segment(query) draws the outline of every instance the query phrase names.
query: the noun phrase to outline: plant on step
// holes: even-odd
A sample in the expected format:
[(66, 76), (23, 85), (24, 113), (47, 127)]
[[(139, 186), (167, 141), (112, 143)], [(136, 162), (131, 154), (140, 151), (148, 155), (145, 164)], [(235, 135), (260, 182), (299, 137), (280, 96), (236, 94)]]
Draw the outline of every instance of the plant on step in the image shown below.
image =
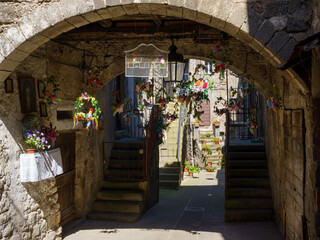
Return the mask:
[(210, 149), (208, 149), (208, 155), (211, 155), (212, 154), (212, 150)]
[(202, 150), (205, 150), (206, 151), (210, 149), (210, 146), (206, 144), (203, 144), (202, 146)]
[(216, 169), (216, 167), (210, 166), (206, 166), (207, 171), (210, 172), (214, 172)]
[(212, 142), (219, 143), (220, 139), (219, 137), (214, 137), (213, 139), (212, 137)]
[(200, 169), (196, 166), (195, 165), (191, 165), (189, 169), (189, 172), (194, 173), (200, 173)]

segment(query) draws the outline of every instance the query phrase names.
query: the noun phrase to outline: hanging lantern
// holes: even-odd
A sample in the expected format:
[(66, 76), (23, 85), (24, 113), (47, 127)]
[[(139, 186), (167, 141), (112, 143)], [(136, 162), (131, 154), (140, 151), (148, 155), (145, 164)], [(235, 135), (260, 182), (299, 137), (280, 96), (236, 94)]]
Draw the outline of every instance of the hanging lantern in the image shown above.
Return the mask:
[(168, 56), (169, 74), (168, 78), (165, 78), (164, 81), (167, 82), (178, 82), (183, 81), (186, 64), (185, 64), (183, 55), (176, 52), (177, 51), (177, 47), (175, 46), (173, 42), (169, 49), (170, 51)]
[(139, 46), (131, 50), (125, 51), (125, 77), (138, 77), (145, 78), (160, 77), (158, 78), (168, 77), (168, 52), (159, 49), (152, 44), (140, 44)]

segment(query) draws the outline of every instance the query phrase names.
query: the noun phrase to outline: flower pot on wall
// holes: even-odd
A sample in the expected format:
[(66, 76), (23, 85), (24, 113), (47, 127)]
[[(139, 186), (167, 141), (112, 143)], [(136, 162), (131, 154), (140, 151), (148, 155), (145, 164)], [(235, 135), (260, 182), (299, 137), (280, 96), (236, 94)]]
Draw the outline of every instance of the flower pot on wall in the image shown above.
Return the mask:
[(29, 154), (37, 153), (35, 152), (38, 150), (35, 149), (26, 149), (26, 153)]
[(212, 163), (210, 162), (206, 163), (209, 165), (207, 166), (212, 166)]
[(189, 176), (193, 176), (193, 173), (191, 172), (189, 172)]

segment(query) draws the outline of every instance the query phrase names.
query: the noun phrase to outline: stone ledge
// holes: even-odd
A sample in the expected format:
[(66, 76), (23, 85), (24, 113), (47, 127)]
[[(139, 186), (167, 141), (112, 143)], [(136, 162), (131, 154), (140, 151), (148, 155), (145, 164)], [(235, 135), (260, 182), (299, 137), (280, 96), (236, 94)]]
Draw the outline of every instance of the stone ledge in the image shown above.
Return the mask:
[(50, 27), (44, 30), (45, 31), (40, 32), (41, 35), (45, 37), (50, 39), (54, 38), (59, 35), (63, 33), (57, 30), (57, 29), (53, 27)]
[(79, 15), (72, 17), (65, 20), (77, 28), (81, 27), (85, 25), (89, 24), (89, 21), (88, 21), (83, 17)]
[(114, 18), (116, 17), (120, 17), (121, 16), (126, 15), (126, 13), (122, 6), (118, 6), (114, 7), (109, 7), (108, 9), (110, 13), (111, 13)]
[(104, 9), (98, 10), (97, 13), (104, 19), (108, 19), (113, 17), (108, 8), (106, 8)]
[[(29, 56), (30, 53), (29, 53), (22, 51), (16, 49), (16, 50), (13, 51), (7, 58), (7, 59), (15, 61), (20, 61), (20, 62), (24, 60), (25, 58)], [(1, 59), (0, 61), (1, 63)]]
[(31, 53), (39, 47), (39, 45), (34, 44), (36, 43), (31, 42), (28, 40), (27, 40), (17, 47), (18, 50), (23, 51), (29, 53)]
[(127, 15), (134, 15), (139, 14), (139, 10), (136, 5), (135, 5), (129, 4), (131, 5), (123, 5), (123, 9), (124, 9)]
[(0, 64), (0, 70), (8, 71), (12, 71), (21, 63), (19, 62), (6, 59)]
[(167, 15), (170, 16), (181, 18), (182, 18), (183, 14), (183, 12), (182, 8), (177, 7), (173, 6), (167, 6)]
[(137, 6), (140, 13), (143, 14), (150, 14), (151, 12), (151, 8), (150, 4), (138, 4)]
[(165, 9), (162, 5), (156, 4), (152, 4), (150, 5), (151, 7), (151, 11), (153, 14), (167, 16), (167, 12), (166, 7)]
[(82, 15), (87, 21), (91, 23), (96, 22), (104, 19), (96, 12), (90, 12)]

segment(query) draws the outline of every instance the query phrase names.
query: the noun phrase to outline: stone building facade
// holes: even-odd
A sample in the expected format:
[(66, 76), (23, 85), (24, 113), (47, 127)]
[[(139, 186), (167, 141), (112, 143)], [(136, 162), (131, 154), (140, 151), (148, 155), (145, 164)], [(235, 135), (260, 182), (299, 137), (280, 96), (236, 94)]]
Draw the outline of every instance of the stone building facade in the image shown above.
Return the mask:
[[(319, 190), (319, 127), (320, 123), (319, 110), (320, 103), (319, 68), (320, 57), (319, 48), (313, 50), (312, 76), (308, 79), (303, 79), (291, 68), (282, 72), (275, 67), (289, 58), (296, 43), (315, 33), (320, 31), (319, 15), (320, 7), (318, 0), (308, 1), (299, 0), (287, 1), (257, 1), (165, 0), (51, 0), (45, 1), (32, 0), (28, 1), (0, 1), (0, 170), (0, 239), (61, 239), (60, 215), (55, 178), (36, 184), (20, 184), (19, 155), (22, 151), (22, 120), (24, 116), (20, 110), (17, 80), (21, 75), (28, 75), (40, 80), (54, 73), (61, 81), (61, 89), (62, 104), (57, 108), (70, 109), (74, 100), (82, 91), (83, 55), (83, 47), (99, 56), (95, 61), (105, 66), (103, 80), (107, 82), (124, 71), (124, 50), (131, 49), (140, 44), (139, 40), (125, 41), (110, 44), (108, 49), (105, 42), (78, 42), (67, 45), (54, 42), (55, 38), (71, 30), (103, 19), (114, 20), (119, 17), (130, 15), (155, 15), (176, 17), (190, 20), (224, 32), (230, 37), (226, 45), (231, 51), (229, 63), (231, 70), (238, 74), (246, 73), (252, 76), (260, 93), (264, 96), (266, 87), (269, 83), (276, 83), (283, 97), (284, 109), (275, 113), (270, 111), (265, 121), (266, 131), (265, 136), (273, 196), (275, 217), (279, 227), (287, 239), (302, 239), (302, 226), (305, 226), (311, 239), (317, 239), (319, 235), (319, 209), (316, 201)], [(84, 217), (88, 211), (101, 175), (101, 140), (106, 132), (94, 132), (87, 134), (76, 130), (76, 162), (75, 193), (77, 216)], [(184, 48), (185, 57), (207, 60), (211, 59), (222, 60), (222, 56), (211, 56), (212, 44), (196, 44), (191, 38), (175, 42), (179, 49)], [(48, 108), (49, 117), (42, 119), (43, 123), (53, 122), (61, 131), (72, 131), (72, 122), (59, 123), (56, 119), (56, 107)], [(4, 80), (10, 76), (14, 82), (14, 94), (4, 94)], [(171, 40), (152, 40), (147, 40), (164, 49), (168, 49)], [(105, 120), (104, 131), (112, 131), (113, 124)], [(99, 95), (110, 94), (109, 90), (105, 89)]]

